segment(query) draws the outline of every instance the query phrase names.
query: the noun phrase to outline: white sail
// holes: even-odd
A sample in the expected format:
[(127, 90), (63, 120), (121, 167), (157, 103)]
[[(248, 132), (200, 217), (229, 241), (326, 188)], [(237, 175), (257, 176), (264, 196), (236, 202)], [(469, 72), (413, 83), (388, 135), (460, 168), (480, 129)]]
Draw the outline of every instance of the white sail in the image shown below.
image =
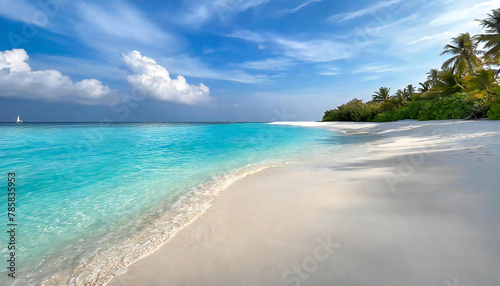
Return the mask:
[(24, 121), (20, 120), (20, 117), (18, 116), (17, 119), (17, 123), (21, 123)]

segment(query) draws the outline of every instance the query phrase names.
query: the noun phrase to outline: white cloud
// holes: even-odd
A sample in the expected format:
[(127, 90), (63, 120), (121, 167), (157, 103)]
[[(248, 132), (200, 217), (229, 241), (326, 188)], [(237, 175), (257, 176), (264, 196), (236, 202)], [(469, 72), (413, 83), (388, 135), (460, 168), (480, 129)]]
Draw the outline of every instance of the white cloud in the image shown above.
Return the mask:
[[(476, 5), (471, 5), (471, 2), (467, 1), (466, 7), (461, 7), (456, 4), (458, 3), (449, 3), (452, 5), (452, 9), (440, 15), (428, 23), (431, 25), (434, 26), (440, 26), (447, 25), (459, 22), (470, 21), (472, 15), (485, 14), (485, 12), (489, 12), (489, 9), (494, 9), (500, 7), (500, 1), (496, 0), (490, 0), (492, 1), (478, 2), (477, 1)], [(454, 6), (460, 9), (453, 9)]]
[[(444, 60), (438, 56), (445, 44), (449, 43), (452, 37), (456, 37), (460, 33), (469, 32), (473, 35), (481, 32), (481, 27), (475, 19), (483, 19), (491, 9), (498, 7), (498, 0), (479, 0), (472, 5), (469, 0), (457, 0), (453, 2), (433, 1), (425, 3), (417, 1), (405, 1), (388, 8), (395, 13), (380, 15), (374, 13), (373, 18), (368, 19), (348, 33), (346, 39), (354, 39), (353, 47), (363, 48), (364, 54), (369, 53), (378, 56), (373, 59), (376, 64), (378, 57), (384, 57), (385, 62), (395, 58), (418, 65), (422, 63), (424, 58), (427, 63), (434, 62), (434, 59)], [(408, 14), (412, 11), (419, 11), (418, 13)], [(410, 65), (408, 72), (414, 71)], [(386, 63), (377, 63), (381, 65)]]
[[(177, 52), (183, 41), (174, 33), (169, 30), (159, 26), (139, 9), (126, 1), (115, 0), (96, 3), (90, 3), (82, 1), (35, 1), (17, 0), (15, 1), (0, 1), (0, 16), (29, 24), (25, 27), (11, 31), (17, 36), (25, 39), (21, 44), (35, 36), (43, 29), (72, 38), (76, 38), (88, 46), (106, 54), (107, 59), (115, 55), (114, 60), (118, 61), (120, 53), (134, 49), (161, 48), (165, 52)], [(11, 41), (19, 45), (15, 39)]]
[(68, 76), (64, 76), (58, 70), (41, 70), (33, 71), (26, 61), (30, 58), (24, 49), (14, 49), (0, 52), (0, 87), (2, 90), (1, 96), (40, 99), (46, 99), (70, 101), (87, 104), (94, 104), (108, 102), (113, 93), (107, 86), (103, 86), (101, 82), (95, 79), (86, 79), (74, 83)]
[(380, 31), (380, 30), (384, 30), (395, 27), (400, 27), (401, 25), (402, 24), (410, 21), (415, 20), (421, 17), (419, 13), (414, 13), (406, 17), (404, 17), (398, 20), (387, 24), (376, 28), (374, 28)]
[(103, 87), (101, 82), (99, 80), (93, 79), (84, 79), (81, 81), (77, 81), (74, 85), (75, 90), (84, 94), (89, 98), (94, 99), (98, 99), (110, 91), (107, 87)]
[(16, 1), (0, 1), (0, 16), (13, 20), (33, 24), (33, 15), (38, 12), (38, 9), (34, 6), (22, 0)]
[(108, 61), (119, 61), (119, 57), (121, 53), (137, 49), (150, 51), (156, 49), (160, 49), (165, 53), (170, 53), (177, 52), (179, 48), (183, 45), (183, 41), (167, 28), (160, 27), (139, 9), (130, 4), (116, 1), (104, 1), (99, 5), (79, 1), (73, 5), (78, 19), (71, 22), (72, 28), (70, 30), (88, 46), (93, 48), (104, 54)]
[(353, 71), (354, 74), (359, 73), (367, 73), (365, 72), (374, 73), (379, 73), (394, 72), (401, 71), (405, 69), (404, 67), (394, 67), (386, 65), (366, 65), (360, 67)]
[(340, 69), (336, 67), (332, 67), (325, 66), (321, 67), (319, 68), (321, 68), (318, 73), (319, 75), (328, 76), (333, 76), (341, 74), (340, 71)]
[(265, 48), (265, 45), (269, 45), (273, 48), (278, 50), (284, 55), (301, 61), (310, 62), (326, 62), (341, 59), (346, 59), (351, 57), (353, 53), (345, 43), (326, 39), (318, 39), (301, 41), (297, 40), (288, 39), (279, 35), (271, 34), (257, 34), (253, 32), (243, 30), (245, 31), (238, 31), (228, 35), (230, 37), (239, 38), (248, 41), (256, 42), (261, 44), (260, 48)]
[(162, 41), (168, 38), (168, 35), (147, 19), (147, 18), (134, 8), (122, 4), (113, 6), (112, 11), (107, 11), (101, 8), (83, 3), (78, 3), (78, 8), (87, 25), (95, 27), (98, 31), (103, 32), (109, 35), (122, 38), (126, 38), (148, 44), (154, 43), (158, 41)]
[(436, 39), (449, 38), (453, 35), (449, 32), (443, 32), (441, 33), (435, 33), (437, 34), (423, 36), (407, 43), (405, 44), (409, 45), (413, 45), (418, 43)]
[(361, 80), (361, 81), (365, 82), (363, 81), (369, 81), (378, 80), (382, 78), (381, 76), (368, 76), (370, 77), (366, 77)]
[(384, 8), (390, 7), (391, 6), (397, 4), (403, 0), (389, 0), (387, 1), (382, 1), (374, 4), (374, 5), (355, 11), (347, 13), (332, 15), (328, 20), (342, 22), (374, 13)]
[(318, 2), (324, 1), (322, 0), (310, 0), (294, 8), (290, 9), (285, 9), (279, 12), (278, 14), (281, 15), (292, 14), (297, 12), (313, 3)]
[(286, 58), (268, 58), (266, 59), (254, 61), (247, 61), (238, 65), (240, 66), (247, 69), (263, 70), (268, 71), (273, 71), (284, 70), (294, 65), (295, 63), (292, 59)]
[(473, 35), (481, 32), (481, 28), (476, 19), (483, 19), (493, 8), (498, 8), (499, 0), (487, 1), (477, 1), (473, 6), (468, 0), (458, 0), (452, 3), (439, 3), (429, 7), (429, 11), (425, 13), (421, 13), (423, 17), (411, 25), (401, 25), (388, 30), (385, 36), (392, 42), (389, 51), (395, 54), (408, 55), (426, 50), (431, 48), (436, 50), (436, 57), (438, 56), (441, 48), (446, 44), (450, 42), (452, 37), (456, 37), (461, 33), (468, 32)]
[(319, 75), (328, 76), (333, 76), (341, 74), (339, 73), (341, 72), (327, 71), (322, 71), (318, 72)]
[(168, 67), (171, 72), (177, 74), (181, 74), (192, 77), (201, 78), (221, 80), (252, 84), (260, 83), (268, 81), (268, 77), (264, 75), (253, 75), (240, 70), (215, 70), (206, 66), (200, 59), (187, 56), (188, 55), (177, 55), (170, 57), (162, 58), (160, 61), (161, 64)]
[(222, 21), (246, 10), (269, 2), (271, 0), (222, 0), (200, 1), (185, 0), (186, 12), (181, 14), (178, 21), (185, 25), (194, 26), (200, 25), (214, 18), (217, 18)]
[(248, 41), (254, 42), (261, 43), (268, 41), (268, 37), (264, 37), (263, 35), (246, 30), (239, 30), (228, 35), (226, 36), (230, 37), (242, 39)]
[(179, 75), (176, 79), (171, 79), (168, 71), (162, 66), (158, 65), (154, 59), (143, 56), (136, 50), (127, 54), (122, 54), (123, 63), (136, 74), (127, 76), (127, 81), (133, 86), (144, 91), (149, 95), (159, 100), (191, 105), (203, 103), (210, 101), (209, 92), (209, 88), (203, 84), (197, 86), (193, 85), (189, 85), (184, 77)]
[(293, 57), (300, 60), (314, 62), (324, 62), (349, 58), (353, 53), (348, 51), (347, 47), (342, 43), (329, 40), (322, 40), (324, 39), (305, 41), (297, 41), (280, 38), (276, 38), (275, 42), (282, 49), (284, 54), (290, 57)]
[(40, 30), (44, 29), (54, 33), (70, 37), (74, 37), (74, 30), (72, 30), (74, 22), (73, 19), (68, 18), (63, 15), (67, 10), (72, 10), (73, 1), (55, 1), (53, 0), (41, 1), (17, 0), (15, 1), (0, 1), (0, 16), (17, 22), (25, 23), (21, 28), (10, 30), (16, 37), (9, 37), (11, 44), (15, 47), (25, 44), (30, 39), (37, 36)]

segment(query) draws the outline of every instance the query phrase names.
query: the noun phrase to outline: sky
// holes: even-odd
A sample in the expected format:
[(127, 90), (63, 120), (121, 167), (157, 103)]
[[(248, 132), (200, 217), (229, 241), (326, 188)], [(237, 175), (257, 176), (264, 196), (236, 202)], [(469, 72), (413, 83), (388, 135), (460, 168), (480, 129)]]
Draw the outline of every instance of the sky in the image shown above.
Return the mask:
[(353, 98), (370, 100), (373, 92), (382, 86), (389, 86), (393, 92), (410, 84), (415, 86), (424, 81), (428, 70), (440, 67), (446, 56), (440, 56), (444, 46), (460, 33), (480, 34), (481, 28), (475, 19), (482, 19), (493, 9), (500, 7), (500, 0), (383, 0), (379, 1), (301, 0), (204, 0), (152, 1), (0, 0), (0, 122), (13, 122), (19, 115), (25, 122), (161, 122), (321, 120), (323, 113)]

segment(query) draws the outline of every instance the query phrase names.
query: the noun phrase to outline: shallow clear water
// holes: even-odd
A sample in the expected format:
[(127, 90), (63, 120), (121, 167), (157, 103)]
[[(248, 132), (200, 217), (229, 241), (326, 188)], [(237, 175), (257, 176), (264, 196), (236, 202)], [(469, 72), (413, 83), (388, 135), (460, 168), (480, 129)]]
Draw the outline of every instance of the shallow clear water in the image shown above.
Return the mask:
[[(151, 248), (205, 209), (197, 206), (206, 206), (212, 197), (210, 191), (222, 188), (245, 175), (275, 164), (305, 160), (315, 151), (341, 143), (342, 136), (321, 129), (253, 123), (237, 124), (175, 124), (40, 124), (0, 124), (0, 176), (2, 188), (7, 189), (7, 172), (16, 172), (17, 194), (17, 260), (22, 283), (39, 283), (59, 270), (66, 273), (83, 263), (90, 265), (85, 271), (93, 272), (91, 264), (99, 265), (99, 258), (93, 254), (141, 257), (146, 251), (140, 241), (149, 239), (144, 235), (133, 241), (138, 247), (121, 252), (110, 247), (140, 232), (151, 236), (161, 227), (169, 228), (170, 232), (162, 230), (162, 234)], [(8, 219), (4, 215), (1, 224), (2, 233), (0, 255), (7, 258), (5, 227)], [(117, 256), (114, 269), (133, 260)], [(5, 190), (0, 193), (0, 205), (6, 210), (7, 196)], [(75, 276), (71, 274), (60, 276), (63, 282)], [(169, 220), (175, 220), (175, 228), (170, 224)], [(145, 231), (148, 225), (153, 225), (149, 232)], [(142, 251), (134, 256), (133, 251)], [(114, 260), (108, 257), (107, 264)], [(171, 216), (166, 215), (171, 210)]]

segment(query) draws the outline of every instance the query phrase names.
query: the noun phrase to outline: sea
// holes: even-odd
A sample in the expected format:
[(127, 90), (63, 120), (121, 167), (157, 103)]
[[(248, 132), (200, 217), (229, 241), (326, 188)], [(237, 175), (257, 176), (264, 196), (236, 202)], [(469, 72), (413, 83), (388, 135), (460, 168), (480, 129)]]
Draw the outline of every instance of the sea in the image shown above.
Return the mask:
[[(205, 211), (217, 196), (235, 181), (265, 169), (282, 165), (303, 163), (314, 157), (332, 155), (345, 141), (346, 135), (316, 128), (258, 123), (29, 123), (17, 124), (3, 123), (0, 127), (0, 205), (2, 215), (0, 219), (0, 281), (6, 281), (10, 285), (102, 285), (113, 276), (125, 272), (127, 266), (154, 251)], [(7, 278), (10, 257), (8, 224), (15, 222), (15, 280)], [(8, 221), (8, 173), (15, 173), (15, 221)]]

